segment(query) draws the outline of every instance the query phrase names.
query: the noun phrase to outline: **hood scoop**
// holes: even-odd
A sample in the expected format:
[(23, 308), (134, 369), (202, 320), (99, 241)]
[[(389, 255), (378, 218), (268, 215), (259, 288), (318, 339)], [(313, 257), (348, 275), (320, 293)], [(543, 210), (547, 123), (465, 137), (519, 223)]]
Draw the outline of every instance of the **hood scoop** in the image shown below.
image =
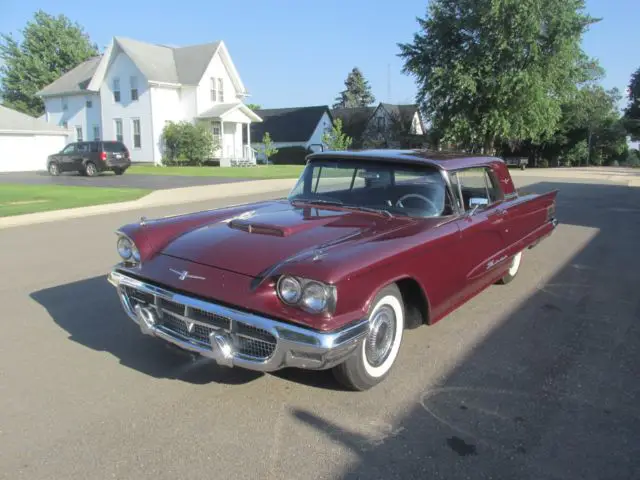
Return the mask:
[(268, 235), (282, 237), (286, 236), (287, 232), (283, 229), (278, 227), (262, 224), (242, 219), (236, 219), (228, 223), (229, 227), (237, 230), (241, 230), (253, 234)]

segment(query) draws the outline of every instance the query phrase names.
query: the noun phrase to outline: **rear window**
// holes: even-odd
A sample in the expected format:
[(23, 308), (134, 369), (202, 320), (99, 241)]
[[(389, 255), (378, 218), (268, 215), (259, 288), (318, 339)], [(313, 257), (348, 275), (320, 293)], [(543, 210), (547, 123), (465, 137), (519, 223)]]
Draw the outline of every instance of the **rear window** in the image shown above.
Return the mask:
[(126, 152), (126, 147), (122, 144), (118, 142), (103, 142), (103, 148), (105, 152), (109, 152), (116, 153)]

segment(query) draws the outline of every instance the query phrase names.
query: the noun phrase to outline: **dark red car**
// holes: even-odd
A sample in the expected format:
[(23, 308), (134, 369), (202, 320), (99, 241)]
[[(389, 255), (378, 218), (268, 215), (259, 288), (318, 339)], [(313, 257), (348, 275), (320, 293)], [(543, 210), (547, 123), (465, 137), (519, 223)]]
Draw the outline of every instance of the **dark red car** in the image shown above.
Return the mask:
[(145, 333), (228, 365), (269, 372), (286, 367), (333, 369), (338, 379), (348, 387), (362, 391), (380, 382), (389, 373), (400, 348), (404, 330), (436, 322), (488, 286), (512, 281), (520, 268), (523, 252), (551, 234), (556, 226), (555, 209), (556, 192), (519, 196), (504, 162), (498, 158), (456, 156), (418, 151), (387, 151), (327, 152), (310, 155), (303, 173), (288, 198), (241, 205), (126, 225), (118, 231), (118, 251), (123, 260), (109, 275), (127, 313)]

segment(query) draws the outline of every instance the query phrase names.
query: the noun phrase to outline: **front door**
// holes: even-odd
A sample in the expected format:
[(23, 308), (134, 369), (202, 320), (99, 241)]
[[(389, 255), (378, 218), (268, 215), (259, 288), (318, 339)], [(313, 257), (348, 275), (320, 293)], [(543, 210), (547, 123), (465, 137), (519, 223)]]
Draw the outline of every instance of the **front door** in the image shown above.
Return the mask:
[[(451, 175), (454, 186), (462, 196), (462, 204), (465, 212), (457, 221), (461, 239), (460, 272), (464, 277), (460, 279), (462, 288), (462, 297), (468, 298), (496, 280), (496, 276), (508, 263), (509, 258), (506, 254), (506, 249), (508, 245), (507, 232), (507, 225), (508, 213), (490, 172), (488, 168), (473, 168), (458, 171)], [(471, 199), (485, 199), (488, 204), (474, 209), (471, 205)]]
[(74, 171), (73, 164), (73, 158), (76, 153), (76, 145), (77, 144), (73, 143), (66, 146), (60, 153), (59, 157), (60, 161), (59, 163), (60, 171)]

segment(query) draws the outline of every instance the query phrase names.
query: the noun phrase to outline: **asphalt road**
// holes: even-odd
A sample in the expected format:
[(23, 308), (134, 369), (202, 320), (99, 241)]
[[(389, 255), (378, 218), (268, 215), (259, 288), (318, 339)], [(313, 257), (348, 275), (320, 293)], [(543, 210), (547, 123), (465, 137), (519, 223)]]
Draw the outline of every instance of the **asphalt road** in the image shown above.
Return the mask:
[(529, 177), (530, 188), (541, 191), (559, 187), (558, 217), (562, 223), (552, 237), (524, 256), (518, 279), (506, 286), (494, 286), (434, 326), (408, 332), (392, 374), (383, 384), (365, 393), (341, 392), (329, 374), (289, 371), (265, 376), (237, 369), (226, 369), (167, 350), (159, 341), (141, 335), (123, 313), (105, 274), (116, 259), (113, 229), (141, 217), (205, 208), (201, 205), (99, 216), (0, 231), (2, 330), (0, 337), (0, 478), (7, 479), (263, 479), (376, 478), (463, 479), (632, 479), (640, 473), (640, 254), (640, 190), (621, 186), (550, 182)]
[(237, 182), (251, 180), (251, 179), (216, 177), (155, 175), (142, 175), (125, 173), (119, 176), (109, 172), (105, 172), (96, 177), (88, 177), (73, 173), (65, 173), (54, 178), (46, 172), (23, 172), (19, 173), (8, 173), (0, 174), (0, 185), (4, 183), (14, 183), (34, 185), (55, 185), (136, 188), (156, 190)]

